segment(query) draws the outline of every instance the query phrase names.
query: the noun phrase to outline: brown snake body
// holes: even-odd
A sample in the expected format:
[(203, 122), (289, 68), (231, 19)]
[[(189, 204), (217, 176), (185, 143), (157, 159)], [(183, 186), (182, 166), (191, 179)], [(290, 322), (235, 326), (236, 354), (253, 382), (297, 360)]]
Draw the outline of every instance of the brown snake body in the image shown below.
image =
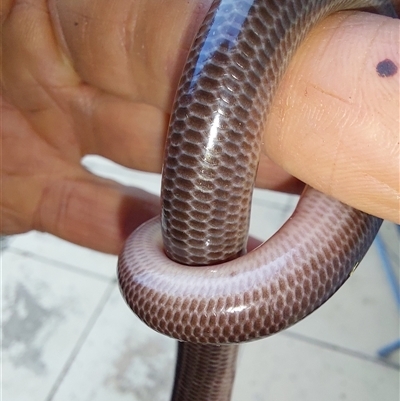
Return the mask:
[(243, 256), (248, 234), (250, 205), (261, 145), (261, 137), (267, 113), (277, 85), (295, 50), (315, 23), (334, 11), (352, 8), (375, 7), (380, 13), (395, 16), (389, 1), (381, 0), (218, 0), (213, 3), (193, 43), (179, 86), (169, 128), (162, 182), (162, 235), (158, 218), (147, 222), (130, 236), (120, 257), (118, 273), (121, 291), (128, 304), (143, 321), (155, 330), (180, 340), (172, 401), (229, 401), (234, 377), (237, 345), (225, 345), (261, 338), (283, 330), (311, 313), (335, 293), (355, 269), (367, 251), (379, 229), (381, 220), (352, 208), (311, 188), (305, 190), (293, 215), (275, 235), (255, 250)]

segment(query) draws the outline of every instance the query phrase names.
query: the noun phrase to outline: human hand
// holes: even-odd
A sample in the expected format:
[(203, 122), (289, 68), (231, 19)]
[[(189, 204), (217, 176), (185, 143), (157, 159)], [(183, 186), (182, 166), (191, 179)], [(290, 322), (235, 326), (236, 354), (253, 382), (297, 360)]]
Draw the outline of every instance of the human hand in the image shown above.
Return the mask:
[[(73, 242), (107, 252), (118, 253), (126, 236), (140, 223), (158, 213), (158, 200), (154, 196), (92, 175), (80, 165), (81, 158), (87, 154), (98, 154), (128, 167), (148, 171), (160, 171), (168, 117), (179, 75), (192, 39), (211, 1), (196, 2), (143, 0), (111, 2), (104, 0), (75, 2), (64, 0), (19, 2), (8, 0), (1, 7), (3, 53), (2, 100), (3, 125), (2, 132), (2, 233), (11, 234), (34, 229), (46, 231)], [(315, 28), (294, 58), (276, 96), (265, 134), (266, 156), (262, 157), (257, 182), (259, 186), (299, 193), (303, 184), (289, 174), (364, 211), (398, 222), (399, 178), (398, 174), (399, 74), (384, 78), (377, 76), (376, 65), (384, 59), (390, 59), (399, 67), (398, 39), (399, 21), (357, 12), (334, 15)]]

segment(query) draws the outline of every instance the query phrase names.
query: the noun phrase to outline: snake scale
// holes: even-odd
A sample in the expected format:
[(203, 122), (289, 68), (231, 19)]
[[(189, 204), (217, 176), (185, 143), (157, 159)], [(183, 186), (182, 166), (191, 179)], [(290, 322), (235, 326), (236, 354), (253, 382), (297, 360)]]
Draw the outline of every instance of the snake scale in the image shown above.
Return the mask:
[(369, 248), (381, 225), (380, 219), (354, 209), (309, 187), (305, 189), (292, 216), (276, 234), (255, 250), (244, 255), (248, 234), (251, 198), (257, 169), (265, 120), (277, 86), (294, 52), (314, 24), (334, 11), (372, 6), (379, 13), (395, 16), (391, 3), (384, 0), (216, 0), (212, 4), (194, 41), (179, 83), (168, 134), (162, 180), (162, 216), (146, 222), (129, 237), (119, 259), (118, 274), (121, 292), (129, 306), (151, 328), (179, 340), (178, 355), (172, 401), (230, 401), (234, 377), (238, 343), (262, 338), (283, 330), (307, 316), (332, 296), (353, 272)]

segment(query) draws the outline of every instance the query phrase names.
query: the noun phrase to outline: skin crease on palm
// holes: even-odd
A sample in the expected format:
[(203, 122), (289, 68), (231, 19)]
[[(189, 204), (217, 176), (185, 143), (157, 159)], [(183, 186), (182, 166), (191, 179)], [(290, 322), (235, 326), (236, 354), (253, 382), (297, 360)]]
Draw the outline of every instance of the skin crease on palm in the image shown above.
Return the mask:
[[(145, 0), (132, 1), (6, 0), (1, 3), (2, 39), (2, 150), (1, 229), (3, 234), (15, 234), (34, 229), (48, 232), (75, 243), (110, 253), (118, 253), (127, 235), (142, 222), (159, 213), (158, 197), (92, 175), (81, 166), (81, 158), (88, 154), (98, 154), (130, 168), (154, 172), (160, 172), (169, 115), (179, 75), (193, 37), (211, 1)], [(357, 12), (342, 12), (328, 18), (314, 28), (293, 59), (276, 95), (266, 128), (265, 149), (258, 172), (257, 186), (296, 193), (301, 192), (304, 182), (361, 210), (399, 223), (399, 73), (383, 78), (376, 73), (376, 64), (388, 58), (399, 68), (399, 21), (376, 15)]]

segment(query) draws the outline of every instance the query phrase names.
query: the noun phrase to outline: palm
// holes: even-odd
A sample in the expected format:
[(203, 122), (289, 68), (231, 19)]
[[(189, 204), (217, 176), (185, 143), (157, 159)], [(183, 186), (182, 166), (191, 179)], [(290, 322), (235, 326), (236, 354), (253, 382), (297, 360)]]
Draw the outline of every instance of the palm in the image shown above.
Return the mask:
[[(41, 3), (33, 5), (25, 4), (14, 8), (4, 21), (3, 28), (4, 41), (3, 54), (3, 116), (2, 149), (18, 149), (18, 152), (4, 152), (2, 164), (3, 174), (3, 232), (14, 233), (36, 228), (54, 232), (63, 231), (63, 217), (52, 206), (63, 201), (58, 197), (76, 197), (87, 191), (122, 191), (114, 184), (93, 176), (81, 167), (80, 160), (85, 154), (96, 153), (133, 168), (156, 171), (160, 168), (161, 152), (173, 82), (161, 68), (147, 68), (146, 63), (161, 66), (166, 53), (150, 51), (138, 56), (136, 47), (147, 40), (149, 49), (156, 49), (149, 39), (132, 32), (130, 36), (138, 36), (138, 43), (129, 48), (122, 46), (118, 36), (130, 22), (118, 23), (119, 13), (105, 12), (106, 20), (87, 20), (76, 9), (60, 12), (60, 25)], [(82, 220), (77, 219), (75, 231), (79, 231)], [(67, 7), (67, 2), (59, 2), (60, 8)], [(120, 7), (127, 7), (131, 2), (120, 3)], [(140, 81), (134, 78), (141, 71)], [(106, 250), (115, 251), (115, 244)], [(77, 7), (81, 8), (86, 6), (82, 3)]]

